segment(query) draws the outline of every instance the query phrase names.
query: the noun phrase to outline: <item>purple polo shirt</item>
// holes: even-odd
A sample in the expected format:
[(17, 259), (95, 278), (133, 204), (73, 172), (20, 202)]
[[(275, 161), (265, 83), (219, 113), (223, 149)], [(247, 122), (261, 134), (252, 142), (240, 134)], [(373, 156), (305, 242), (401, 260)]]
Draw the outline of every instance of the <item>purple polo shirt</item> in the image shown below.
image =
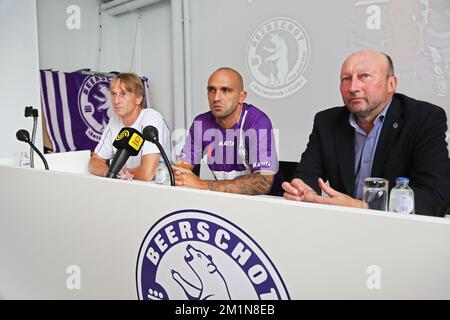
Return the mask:
[[(255, 172), (269, 172), (277, 175), (278, 169), (278, 160), (276, 151), (275, 140), (271, 122), (265, 113), (252, 105), (244, 103), (238, 122), (230, 128), (225, 129), (218, 125), (214, 117), (210, 111), (197, 116), (194, 120), (179, 159), (191, 164), (199, 164), (204, 157), (216, 180), (229, 180)], [(279, 193), (273, 189), (281, 182), (275, 181), (271, 194)]]

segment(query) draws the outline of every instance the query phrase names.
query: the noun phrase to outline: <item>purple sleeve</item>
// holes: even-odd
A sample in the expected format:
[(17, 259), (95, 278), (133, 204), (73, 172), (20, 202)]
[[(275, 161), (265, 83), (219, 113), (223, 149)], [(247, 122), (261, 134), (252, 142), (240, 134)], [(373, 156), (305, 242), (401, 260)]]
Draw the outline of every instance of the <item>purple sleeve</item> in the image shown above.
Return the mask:
[(266, 115), (265, 117), (259, 117), (255, 122), (250, 129), (246, 130), (246, 143), (248, 146), (248, 153), (251, 172), (267, 171), (277, 173), (278, 169), (278, 159), (277, 155), (275, 134), (270, 121)]
[(189, 133), (187, 137), (181, 153), (179, 156), (179, 160), (181, 160), (187, 163), (194, 164), (200, 164), (203, 155), (202, 140), (202, 121), (195, 119), (189, 130)]

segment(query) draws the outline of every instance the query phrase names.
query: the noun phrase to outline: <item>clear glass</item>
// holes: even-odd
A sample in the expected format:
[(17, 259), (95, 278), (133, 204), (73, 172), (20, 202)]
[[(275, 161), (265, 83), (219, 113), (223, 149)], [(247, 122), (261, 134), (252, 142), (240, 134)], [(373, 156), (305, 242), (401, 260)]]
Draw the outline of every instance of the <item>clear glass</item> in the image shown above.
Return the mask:
[(363, 190), (363, 201), (367, 203), (369, 208), (375, 210), (388, 211), (388, 184), (389, 184), (388, 180), (381, 178), (372, 177), (364, 179)]
[(413, 190), (409, 186), (409, 178), (399, 177), (396, 180), (396, 185), (391, 191), (389, 205), (389, 211), (393, 212), (405, 214), (414, 214), (415, 210), (414, 201), (414, 194)]

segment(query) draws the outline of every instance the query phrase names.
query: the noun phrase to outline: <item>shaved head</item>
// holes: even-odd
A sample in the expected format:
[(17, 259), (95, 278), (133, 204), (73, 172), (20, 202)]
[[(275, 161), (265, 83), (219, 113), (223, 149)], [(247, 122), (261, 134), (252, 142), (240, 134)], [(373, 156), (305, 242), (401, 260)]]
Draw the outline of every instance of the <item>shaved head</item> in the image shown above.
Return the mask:
[(247, 93), (243, 88), (243, 80), (241, 75), (234, 69), (226, 67), (222, 67), (213, 72), (209, 78), (207, 87), (209, 104), (212, 115), (215, 117), (217, 122), (224, 128), (231, 128), (238, 121)]
[(237, 86), (240, 91), (243, 91), (244, 87), (243, 83), (243, 79), (240, 73), (237, 71), (229, 67), (221, 67), (214, 71), (210, 78), (216, 74), (217, 73), (222, 72), (226, 72), (236, 79), (233, 80), (237, 81)]

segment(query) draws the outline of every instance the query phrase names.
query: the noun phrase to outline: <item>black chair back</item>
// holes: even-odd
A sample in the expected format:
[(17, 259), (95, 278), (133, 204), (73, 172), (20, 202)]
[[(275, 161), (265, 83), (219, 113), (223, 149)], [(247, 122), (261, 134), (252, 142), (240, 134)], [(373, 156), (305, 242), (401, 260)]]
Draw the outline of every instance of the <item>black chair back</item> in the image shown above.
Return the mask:
[(291, 181), (297, 167), (298, 166), (298, 162), (288, 161), (279, 161), (279, 170), (282, 174), (284, 177), (284, 181), (288, 181), (289, 182)]
[(450, 215), (450, 197), (449, 199), (444, 205), (441, 209), (440, 214), (439, 212), (439, 216), (441, 216)]

